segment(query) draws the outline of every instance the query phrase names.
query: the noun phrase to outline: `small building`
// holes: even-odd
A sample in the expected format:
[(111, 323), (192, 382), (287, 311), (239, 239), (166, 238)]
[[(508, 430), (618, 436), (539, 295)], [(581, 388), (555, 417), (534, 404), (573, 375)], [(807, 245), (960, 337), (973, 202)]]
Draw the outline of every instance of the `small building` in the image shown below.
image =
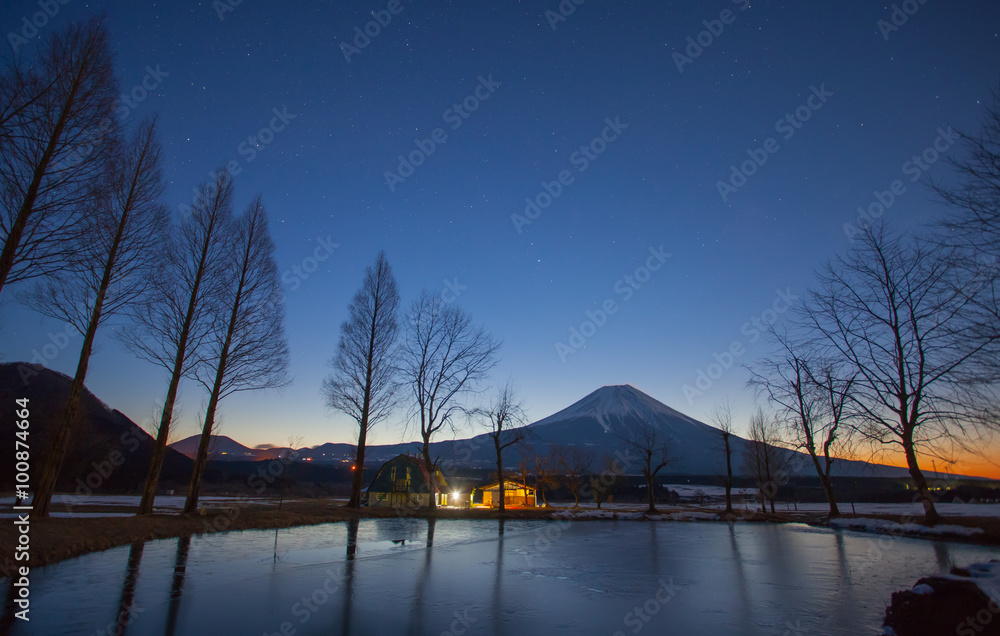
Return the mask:
[[(504, 480), (504, 503), (505, 507), (519, 506), (524, 507), (537, 507), (537, 493), (535, 488), (528, 487), (518, 481)], [(482, 505), (488, 507), (499, 507), (499, 482), (482, 487)]]
[[(431, 478), (421, 458), (406, 454), (401, 454), (382, 465), (367, 490), (367, 502), (369, 506), (405, 508), (426, 508), (430, 506), (431, 488)], [(437, 487), (435, 495), (437, 506), (458, 505), (448, 501), (457, 497), (450, 490), (441, 472), (436, 470), (433, 477)]]

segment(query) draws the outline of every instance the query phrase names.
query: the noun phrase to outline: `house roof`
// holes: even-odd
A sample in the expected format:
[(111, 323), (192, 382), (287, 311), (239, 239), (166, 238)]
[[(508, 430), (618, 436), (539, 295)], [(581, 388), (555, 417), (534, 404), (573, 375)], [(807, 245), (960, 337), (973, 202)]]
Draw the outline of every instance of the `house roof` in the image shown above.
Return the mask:
[[(431, 480), (422, 458), (407, 454), (400, 454), (384, 463), (379, 469), (366, 492), (396, 492), (396, 485), (392, 483), (391, 467), (409, 468), (411, 480), (408, 486), (407, 492), (416, 493), (426, 493), (430, 491), (429, 487)], [(434, 480), (439, 491), (448, 491), (448, 485), (440, 471), (435, 471)], [(405, 479), (397, 474), (396, 480)]]

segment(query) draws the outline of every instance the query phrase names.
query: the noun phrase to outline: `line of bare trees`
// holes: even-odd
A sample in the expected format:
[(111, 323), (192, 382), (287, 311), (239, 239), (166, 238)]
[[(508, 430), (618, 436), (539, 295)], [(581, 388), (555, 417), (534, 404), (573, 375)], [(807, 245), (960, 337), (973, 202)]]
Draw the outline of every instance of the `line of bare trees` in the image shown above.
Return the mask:
[(100, 329), (117, 317), (121, 341), (139, 356), (163, 367), (171, 374), (139, 513), (151, 513), (181, 378), (195, 379), (206, 388), (209, 398), (185, 512), (195, 511), (210, 438), (221, 399), (235, 392), (281, 386), (286, 382), (287, 355), (282, 298), (265, 209), (258, 196), (239, 219), (232, 219), (232, 186), (227, 173), (204, 188), (206, 195), (192, 213), (175, 224), (163, 202), (162, 152), (153, 118), (127, 132), (113, 116), (118, 85), (112, 70), (110, 41), (104, 24), (98, 19), (64, 28), (39, 47), (34, 59), (12, 59), (0, 73), (0, 238), (0, 295), (11, 285), (33, 281), (15, 298), (45, 315), (71, 324), (84, 338), (68, 398), (55, 428), (53, 445), (41, 468), (33, 500), (33, 516), (47, 517), (59, 475), (78, 425), (85, 381)]
[(467, 398), (481, 393), (490, 372), (498, 362), (500, 343), (462, 309), (429, 292), (423, 292), (411, 305), (400, 323), (397, 285), (385, 254), (380, 252), (374, 265), (367, 269), (363, 283), (349, 307), (349, 319), (342, 324), (338, 350), (329, 362), (333, 372), (323, 383), (323, 393), (330, 408), (353, 418), (358, 428), (355, 466), (349, 507), (360, 507), (367, 437), (373, 426), (386, 419), (400, 403), (405, 402), (412, 422), (419, 426), (421, 454), (426, 472), (431, 476), (430, 508), (435, 509), (439, 458), (432, 456), (431, 441), (444, 430), (454, 431), (457, 417), (472, 416), (491, 422), (496, 431), (498, 454), (509, 445), (507, 435), (521, 423), (523, 411), (510, 384), (500, 389), (493, 403), (486, 407), (475, 407)]
[(1000, 95), (995, 95), (979, 135), (963, 135), (966, 152), (951, 161), (958, 178), (934, 187), (950, 211), (938, 224), (917, 232), (896, 232), (883, 222), (853, 231), (851, 248), (824, 266), (817, 274), (817, 283), (784, 330), (768, 333), (774, 351), (752, 367), (750, 383), (774, 410), (772, 415), (756, 414), (751, 424), (747, 463), (763, 482), (772, 482), (773, 458), (766, 447), (782, 444), (808, 453), (828, 499), (831, 517), (840, 514), (830, 476), (837, 457), (864, 455), (879, 458), (889, 448), (903, 457), (928, 524), (940, 521), (926, 473), (927, 457), (951, 461), (956, 454), (975, 452), (982, 439), (997, 428), (997, 382), (1000, 377), (1000, 306), (998, 302), (1000, 260)]

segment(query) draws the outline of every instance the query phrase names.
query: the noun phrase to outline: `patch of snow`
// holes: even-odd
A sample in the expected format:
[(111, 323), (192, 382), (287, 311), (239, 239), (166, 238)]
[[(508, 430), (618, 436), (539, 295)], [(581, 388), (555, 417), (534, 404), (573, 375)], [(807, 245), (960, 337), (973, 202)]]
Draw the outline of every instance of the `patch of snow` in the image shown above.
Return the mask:
[(1000, 561), (993, 561), (986, 563), (974, 563), (965, 568), (969, 573), (969, 577), (954, 577), (973, 581), (987, 597), (991, 599), (994, 603), (1000, 604)]
[(954, 525), (948, 525), (926, 526), (915, 523), (908, 523), (902, 524), (889, 520), (862, 517), (853, 519), (834, 519), (828, 524), (834, 528), (866, 531), (870, 532), (909, 535), (940, 536), (975, 536), (983, 533), (983, 529)]

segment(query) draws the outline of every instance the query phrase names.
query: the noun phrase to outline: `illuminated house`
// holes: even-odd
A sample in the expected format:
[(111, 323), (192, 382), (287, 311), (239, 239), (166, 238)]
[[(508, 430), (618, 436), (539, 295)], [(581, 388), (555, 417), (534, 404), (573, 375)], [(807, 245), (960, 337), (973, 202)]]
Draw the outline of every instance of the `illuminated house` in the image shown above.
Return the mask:
[[(431, 478), (426, 469), (422, 458), (405, 454), (401, 454), (383, 464), (367, 490), (367, 501), (369, 506), (408, 508), (425, 508), (430, 506), (431, 487)], [(454, 497), (440, 471), (434, 471), (434, 479), (436, 486), (436, 504), (439, 506), (450, 505), (449, 499)]]
[[(528, 507), (533, 507), (537, 506), (537, 496), (536, 489), (531, 487), (527, 487), (519, 482), (508, 480), (504, 480), (505, 502), (505, 507), (517, 506)], [(482, 505), (490, 507), (499, 507), (499, 483), (493, 483), (482, 488)]]

